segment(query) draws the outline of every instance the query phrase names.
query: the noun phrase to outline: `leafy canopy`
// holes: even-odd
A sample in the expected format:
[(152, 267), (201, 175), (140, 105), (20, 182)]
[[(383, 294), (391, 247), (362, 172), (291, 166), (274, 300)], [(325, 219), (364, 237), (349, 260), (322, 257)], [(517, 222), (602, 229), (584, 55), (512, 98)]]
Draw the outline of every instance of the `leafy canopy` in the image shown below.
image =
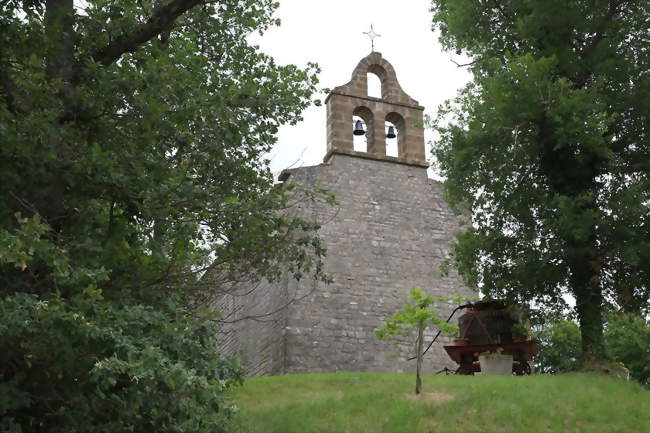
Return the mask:
[(643, 0), (556, 0), (540, 2), (525, 0), (433, 0), (433, 22), (445, 47), (468, 55), (474, 79), (440, 114), (437, 127), (440, 138), (434, 149), (440, 173), (446, 177), (447, 197), (455, 208), (472, 214), (472, 226), (459, 234), (455, 248), (458, 269), (465, 280), (493, 298), (509, 298), (517, 302), (534, 301), (537, 305), (561, 309), (565, 307), (562, 295), (569, 293), (576, 298), (584, 352), (597, 357), (604, 356), (602, 306), (608, 303), (637, 314), (648, 310), (650, 290), (650, 140), (646, 124), (650, 111), (650, 52), (647, 35), (650, 4)]
[(279, 23), (272, 15), (277, 3), (266, 0), (197, 0), (137, 1), (8, 0), (0, 4), (0, 308), (0, 430), (30, 432), (223, 431), (228, 413), (222, 393), (242, 378), (236, 362), (220, 358), (216, 337), (218, 318), (207, 306), (221, 286), (213, 282), (207, 287), (199, 277), (209, 266), (221, 269), (222, 283), (244, 274), (250, 279), (277, 278), (287, 267), (297, 277), (310, 274), (323, 279), (320, 258), (324, 251), (314, 232), (316, 224), (285, 216), (281, 211), (289, 205), (287, 187), (276, 187), (264, 156), (274, 143), (279, 125), (297, 122), (315, 90), (317, 66), (282, 66), (248, 43), (249, 35)]

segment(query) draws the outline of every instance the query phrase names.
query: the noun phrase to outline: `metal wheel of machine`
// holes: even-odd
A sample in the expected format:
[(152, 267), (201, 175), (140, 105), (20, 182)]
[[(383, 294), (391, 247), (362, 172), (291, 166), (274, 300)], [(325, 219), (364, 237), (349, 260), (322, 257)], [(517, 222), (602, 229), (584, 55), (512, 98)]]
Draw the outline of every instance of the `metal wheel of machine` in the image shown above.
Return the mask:
[(455, 374), (462, 375), (474, 375), (474, 371), (473, 364), (471, 363), (461, 363), (457, 369), (455, 373)]
[(532, 371), (530, 364), (526, 361), (518, 361), (513, 364), (513, 373), (518, 376), (529, 375), (533, 372)]

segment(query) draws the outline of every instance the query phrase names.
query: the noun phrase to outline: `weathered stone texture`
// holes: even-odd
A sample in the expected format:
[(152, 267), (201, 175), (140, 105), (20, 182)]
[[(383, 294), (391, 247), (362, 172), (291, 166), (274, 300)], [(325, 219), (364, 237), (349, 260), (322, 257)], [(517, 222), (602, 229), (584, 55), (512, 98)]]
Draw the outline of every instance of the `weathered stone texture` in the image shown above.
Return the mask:
[[(328, 155), (333, 152), (353, 153), (353, 143), (351, 128), (353, 116), (361, 117), (366, 125), (367, 150), (369, 155), (381, 157), (386, 155), (385, 122), (393, 122), (398, 132), (398, 160), (416, 165), (427, 166), (424, 147), (423, 114), (424, 108), (402, 90), (393, 67), (376, 51), (361, 60), (354, 70), (350, 82), (333, 89), (326, 99), (327, 117), (327, 145)], [(368, 97), (367, 92), (367, 72), (377, 74), (382, 84), (382, 98)]]
[[(420, 287), (433, 296), (472, 295), (461, 283), (457, 275), (441, 276), (439, 266), (449, 253), (449, 244), (457, 227), (457, 220), (444, 202), (439, 184), (427, 178), (426, 168), (339, 154), (333, 154), (330, 164), (292, 170), (287, 181), (301, 187), (322, 186), (335, 194), (339, 205), (331, 209), (319, 204), (303, 203), (298, 211), (303, 217), (315, 219), (323, 224), (320, 233), (327, 246), (326, 270), (334, 277), (334, 283), (330, 285), (288, 281), (289, 292), (306, 298), (288, 307), (285, 334), (285, 373), (346, 370), (369, 371), (399, 371), (413, 369), (413, 362), (405, 359), (413, 354), (413, 338), (396, 347), (376, 339), (373, 332), (383, 320), (402, 307), (411, 289)], [(430, 350), (426, 361), (430, 370), (453, 366), (439, 344)], [(441, 315), (449, 315), (452, 305), (441, 308)]]
[(286, 306), (287, 279), (273, 284), (264, 281), (258, 284), (250, 284), (242, 283), (230, 288), (218, 287), (220, 293), (213, 307), (223, 315), (224, 323), (220, 337), (222, 354), (226, 356), (235, 356), (239, 358), (248, 375), (255, 376), (282, 373), (285, 369), (284, 361), (285, 341), (284, 335), (288, 310)]
[[(335, 280), (330, 286), (307, 279), (296, 281), (289, 278), (272, 284), (265, 282), (256, 288), (241, 283), (218, 300), (217, 306), (231, 323), (224, 327), (224, 353), (238, 355), (251, 375), (263, 375), (306, 372), (357, 371), (405, 371), (414, 369), (414, 363), (406, 359), (413, 354), (414, 337), (393, 346), (375, 338), (374, 331), (384, 320), (402, 307), (411, 289), (419, 287), (435, 297), (458, 295), (473, 296), (472, 292), (463, 285), (456, 274), (441, 276), (440, 265), (449, 255), (449, 245), (458, 226), (457, 220), (443, 200), (441, 185), (427, 177), (422, 126), (422, 108), (400, 88), (392, 66), (377, 53), (371, 53), (358, 64), (349, 83), (334, 89), (327, 100), (328, 151), (324, 164), (285, 171), (279, 179), (295, 185), (297, 191), (324, 187), (336, 196), (338, 206), (305, 200), (290, 211), (296, 215), (321, 222), (320, 235), (328, 250), (324, 269)], [(430, 371), (454, 366), (441, 347), (449, 338), (440, 338), (427, 354), (424, 367)], [(361, 116), (367, 124), (368, 153), (355, 152), (352, 147), (352, 115)], [(398, 131), (398, 157), (386, 156), (384, 120), (396, 124)], [(376, 72), (382, 81), (382, 99), (367, 97), (366, 72)], [(439, 314), (446, 317), (456, 305), (442, 305)], [(427, 336), (430, 341), (436, 330), (432, 330)]]
[[(455, 274), (442, 277), (438, 266), (449, 254), (449, 243), (457, 227), (457, 221), (443, 200), (440, 185), (427, 177), (426, 169), (422, 167), (335, 153), (328, 164), (291, 170), (283, 177), (299, 189), (320, 186), (335, 194), (338, 204), (334, 208), (323, 203), (301, 202), (292, 212), (323, 224), (319, 233), (327, 247), (326, 270), (335, 280), (330, 286), (305, 279), (298, 282), (289, 278), (277, 284), (265, 283), (245, 296), (227, 296), (220, 305), (233, 319), (259, 315), (255, 320), (244, 320), (228, 326), (225, 333), (224, 352), (240, 355), (250, 375), (349, 370), (358, 371), (410, 371), (415, 365), (406, 359), (413, 354), (413, 338), (395, 347), (374, 337), (374, 329), (403, 305), (411, 288), (420, 287), (433, 296), (472, 295)], [(426, 356), (425, 368), (431, 371), (454, 366), (437, 343)], [(454, 306), (446, 305), (441, 308), (441, 315), (447, 316)], [(284, 308), (280, 308), (290, 299), (301, 299)], [(277, 313), (265, 316), (279, 308)], [(248, 292), (244, 287), (239, 293)], [(441, 343), (449, 340), (441, 337)]]

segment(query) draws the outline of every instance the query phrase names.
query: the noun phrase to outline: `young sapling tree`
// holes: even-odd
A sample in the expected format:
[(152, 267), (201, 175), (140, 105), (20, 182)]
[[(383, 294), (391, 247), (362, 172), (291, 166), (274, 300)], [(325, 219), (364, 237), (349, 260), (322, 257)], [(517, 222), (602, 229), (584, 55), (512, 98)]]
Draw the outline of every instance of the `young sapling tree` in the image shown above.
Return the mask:
[(443, 332), (453, 334), (457, 332), (457, 327), (448, 323), (439, 317), (435, 309), (435, 304), (448, 298), (434, 298), (427, 294), (420, 288), (415, 288), (409, 294), (409, 301), (404, 304), (403, 308), (388, 319), (385, 320), (383, 326), (375, 330), (377, 338), (381, 340), (385, 340), (399, 336), (408, 336), (417, 330), (417, 336), (415, 345), (416, 353), (416, 379), (415, 394), (420, 394), (422, 385), (421, 380), (421, 371), (424, 352), (423, 348), (424, 342), (424, 330), (431, 326), (435, 326)]

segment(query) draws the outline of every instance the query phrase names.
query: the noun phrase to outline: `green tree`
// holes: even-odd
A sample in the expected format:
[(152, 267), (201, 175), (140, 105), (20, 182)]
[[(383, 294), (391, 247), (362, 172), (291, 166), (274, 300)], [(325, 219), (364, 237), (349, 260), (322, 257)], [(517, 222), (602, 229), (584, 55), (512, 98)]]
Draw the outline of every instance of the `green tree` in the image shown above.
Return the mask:
[(574, 371), (579, 369), (581, 339), (580, 338), (580, 329), (574, 322), (567, 320), (563, 320), (545, 326), (541, 331), (535, 333), (534, 337), (537, 341), (539, 345), (539, 353), (534, 359), (536, 370), (542, 373), (562, 373)]
[(320, 258), (324, 251), (314, 234), (315, 224), (285, 216), (280, 211), (288, 205), (288, 189), (275, 186), (264, 155), (274, 143), (278, 125), (299, 121), (301, 110), (310, 104), (316, 83), (316, 67), (280, 66), (247, 42), (248, 36), (278, 23), (272, 15), (277, 3), (265, 0), (195, 0), (137, 1), (10, 0), (0, 3), (0, 351), (0, 430), (25, 432), (222, 431), (228, 411), (222, 400), (224, 390), (241, 380), (236, 362), (220, 358), (215, 336), (219, 319), (204, 304), (213, 294), (201, 284), (200, 276), (209, 266), (218, 267), (225, 280), (245, 273), (249, 279), (276, 278), (287, 268), (297, 277), (308, 273), (323, 279)]
[(623, 363), (629, 370), (631, 377), (647, 387), (650, 387), (650, 323), (648, 320), (633, 314), (612, 314), (608, 316), (607, 327), (605, 334), (608, 351), (614, 361)]
[(456, 332), (457, 328), (440, 318), (434, 308), (436, 302), (441, 301), (425, 294), (421, 288), (415, 288), (409, 294), (410, 302), (405, 303), (402, 310), (395, 313), (392, 317), (385, 320), (384, 325), (374, 331), (378, 339), (383, 340), (398, 336), (407, 336), (416, 331), (417, 335), (415, 343), (416, 363), (416, 379), (415, 394), (420, 394), (422, 385), (421, 378), (421, 373), (424, 351), (423, 347), (424, 343), (424, 331), (429, 327), (434, 325), (443, 332), (452, 333)]
[[(650, 353), (648, 349), (650, 345), (650, 324), (643, 318), (633, 314), (611, 313), (606, 315), (605, 340), (608, 354), (614, 362), (622, 363), (629, 371), (631, 377), (646, 386), (650, 385)], [(551, 323), (545, 324), (543, 328), (534, 335), (539, 344), (539, 353), (535, 360), (536, 368), (543, 373), (561, 373), (579, 370), (580, 345), (580, 331), (578, 325), (572, 321), (563, 319)], [(602, 367), (611, 368), (616, 365), (606, 364)]]
[(434, 148), (440, 173), (446, 177), (446, 194), (454, 208), (472, 213), (472, 225), (459, 235), (454, 249), (459, 270), (468, 283), (479, 286), (487, 295), (550, 307), (562, 306), (562, 295), (567, 292), (575, 298), (584, 360), (605, 358), (603, 334), (603, 307), (608, 303), (637, 314), (648, 311), (650, 266), (650, 183), (650, 138), (647, 119), (650, 115), (650, 49), (647, 35), (650, 5), (646, 0), (555, 0), (540, 2), (525, 0), (433, 0), (433, 20), (445, 48), (469, 55), (473, 80), (441, 114), (437, 129), (441, 138)]

